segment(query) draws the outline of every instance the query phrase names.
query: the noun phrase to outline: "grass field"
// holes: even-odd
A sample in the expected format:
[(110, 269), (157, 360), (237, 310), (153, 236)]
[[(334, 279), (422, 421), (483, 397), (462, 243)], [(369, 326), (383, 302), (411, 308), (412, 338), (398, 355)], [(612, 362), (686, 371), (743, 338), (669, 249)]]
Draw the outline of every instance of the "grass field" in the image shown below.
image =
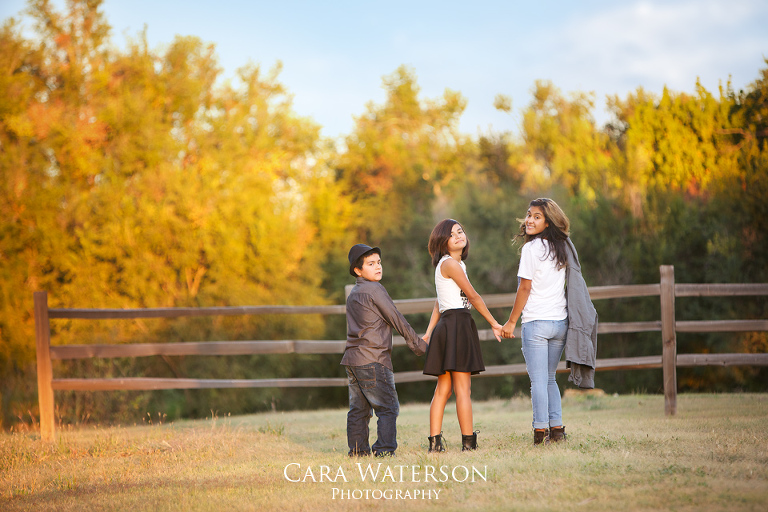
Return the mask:
[[(523, 398), (475, 403), (475, 428), (480, 430), (477, 452), (461, 453), (459, 432), (452, 403), (447, 409), (444, 430), (449, 450), (443, 454), (426, 454), (428, 404), (404, 404), (398, 423), (399, 450), (395, 459), (349, 459), (346, 454), (345, 410), (273, 413), (236, 417), (211, 417), (205, 420), (126, 427), (59, 429), (56, 443), (44, 446), (35, 432), (0, 433), (0, 510), (69, 511), (98, 510), (162, 511), (277, 510), (436, 510), (604, 511), (687, 510), (768, 511), (768, 395), (726, 394), (722, 395), (679, 395), (677, 416), (664, 417), (662, 396), (638, 395), (564, 398), (563, 406), (569, 438), (565, 444), (532, 447), (530, 400)], [(378, 478), (360, 475), (370, 466)]]

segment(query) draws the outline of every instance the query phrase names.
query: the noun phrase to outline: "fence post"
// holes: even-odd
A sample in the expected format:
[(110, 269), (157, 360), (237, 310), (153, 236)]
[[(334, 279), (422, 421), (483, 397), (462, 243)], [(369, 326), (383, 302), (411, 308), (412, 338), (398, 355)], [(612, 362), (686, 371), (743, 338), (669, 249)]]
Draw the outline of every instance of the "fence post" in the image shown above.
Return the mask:
[(37, 367), (38, 392), (39, 406), (41, 439), (46, 442), (53, 442), (55, 437), (54, 414), (54, 398), (52, 386), (52, 366), (50, 354), (50, 328), (47, 297), (47, 291), (34, 292), (34, 306), (36, 341)]
[(665, 415), (676, 415), (677, 384), (676, 373), (676, 359), (677, 355), (675, 321), (675, 289), (674, 266), (668, 265), (661, 265), (660, 270), (661, 277), (660, 290), (661, 320), (662, 328), (662, 340), (663, 344), (662, 351), (663, 382), (665, 402)]

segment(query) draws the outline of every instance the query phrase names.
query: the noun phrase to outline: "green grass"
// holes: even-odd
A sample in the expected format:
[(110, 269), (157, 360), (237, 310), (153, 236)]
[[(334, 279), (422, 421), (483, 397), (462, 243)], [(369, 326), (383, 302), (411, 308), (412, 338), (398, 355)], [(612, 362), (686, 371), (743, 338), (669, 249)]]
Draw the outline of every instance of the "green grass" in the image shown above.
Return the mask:
[[(569, 441), (557, 445), (532, 447), (530, 400), (522, 398), (474, 403), (479, 449), (473, 453), (461, 453), (459, 431), (452, 404), (447, 408), (444, 429), (449, 451), (440, 455), (427, 455), (428, 404), (403, 405), (398, 423), (399, 450), (396, 458), (351, 460), (346, 455), (345, 410), (273, 413), (128, 427), (60, 429), (55, 444), (44, 445), (36, 432), (0, 433), (0, 510), (129, 510), (133, 511), (178, 510), (307, 510), (490, 510), (551, 511), (768, 510), (768, 394), (679, 395), (677, 416), (664, 417), (662, 396), (639, 395), (565, 398), (563, 404)], [(458, 480), (473, 466), (485, 476), (461, 481), (425, 481), (425, 466), (434, 466), (433, 476), (442, 480), (441, 465), (449, 476), (454, 469)], [(357, 462), (393, 476), (385, 481), (361, 481)], [(372, 499), (385, 493), (432, 492), (432, 499)], [(339, 492), (351, 493), (368, 491), (368, 499), (339, 499)], [(290, 479), (305, 478), (304, 482), (290, 482), (284, 475), (287, 465)]]

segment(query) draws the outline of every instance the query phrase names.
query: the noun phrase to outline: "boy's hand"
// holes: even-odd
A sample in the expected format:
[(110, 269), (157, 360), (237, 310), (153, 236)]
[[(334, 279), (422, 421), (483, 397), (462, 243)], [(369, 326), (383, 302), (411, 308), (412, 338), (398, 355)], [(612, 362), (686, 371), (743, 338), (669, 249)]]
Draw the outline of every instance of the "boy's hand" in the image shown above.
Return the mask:
[(501, 333), (502, 331), (502, 336), (505, 338), (513, 338), (515, 337), (513, 333), (515, 326), (516, 322), (514, 323), (509, 322), (511, 321), (507, 321), (502, 328)]

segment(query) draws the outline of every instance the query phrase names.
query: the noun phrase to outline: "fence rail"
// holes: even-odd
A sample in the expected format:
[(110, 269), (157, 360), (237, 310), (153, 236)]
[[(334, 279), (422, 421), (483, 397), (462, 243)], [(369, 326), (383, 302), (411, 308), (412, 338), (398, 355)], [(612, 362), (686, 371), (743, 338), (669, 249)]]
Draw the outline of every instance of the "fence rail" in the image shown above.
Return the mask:
[[(345, 314), (345, 305), (309, 306), (265, 306), (190, 308), (112, 309), (77, 309), (47, 308), (47, 292), (34, 292), (41, 436), (44, 441), (52, 441), (55, 435), (54, 416), (54, 390), (96, 391), (125, 390), (290, 387), (327, 387), (347, 385), (346, 378), (209, 379), (163, 378), (77, 378), (57, 379), (53, 377), (53, 360), (131, 357), (199, 355), (210, 356), (262, 354), (326, 354), (343, 353), (346, 340), (270, 340), (82, 345), (50, 346), (50, 319), (119, 319), (276, 314)], [(589, 292), (592, 300), (655, 296), (660, 297), (660, 321), (599, 323), (599, 334), (643, 332), (661, 332), (662, 355), (607, 359), (596, 359), (596, 371), (632, 369), (663, 368), (665, 414), (676, 414), (676, 367), (751, 365), (768, 366), (768, 354), (676, 354), (676, 332), (713, 332), (768, 331), (768, 320), (675, 321), (675, 297), (745, 296), (768, 295), (768, 284), (675, 284), (673, 266), (662, 266), (660, 284), (590, 287)], [(420, 298), (394, 301), (403, 314), (432, 312), (435, 298)], [(526, 374), (525, 364), (488, 366), (482, 377)], [(483, 296), (488, 308), (512, 308), (516, 294), (495, 294)], [(435, 380), (419, 371), (395, 373), (395, 381), (401, 383)], [(493, 339), (492, 330), (480, 330), (481, 341)], [(403, 338), (395, 335), (394, 346), (406, 345)], [(557, 372), (567, 372), (565, 363), (561, 361)]]

